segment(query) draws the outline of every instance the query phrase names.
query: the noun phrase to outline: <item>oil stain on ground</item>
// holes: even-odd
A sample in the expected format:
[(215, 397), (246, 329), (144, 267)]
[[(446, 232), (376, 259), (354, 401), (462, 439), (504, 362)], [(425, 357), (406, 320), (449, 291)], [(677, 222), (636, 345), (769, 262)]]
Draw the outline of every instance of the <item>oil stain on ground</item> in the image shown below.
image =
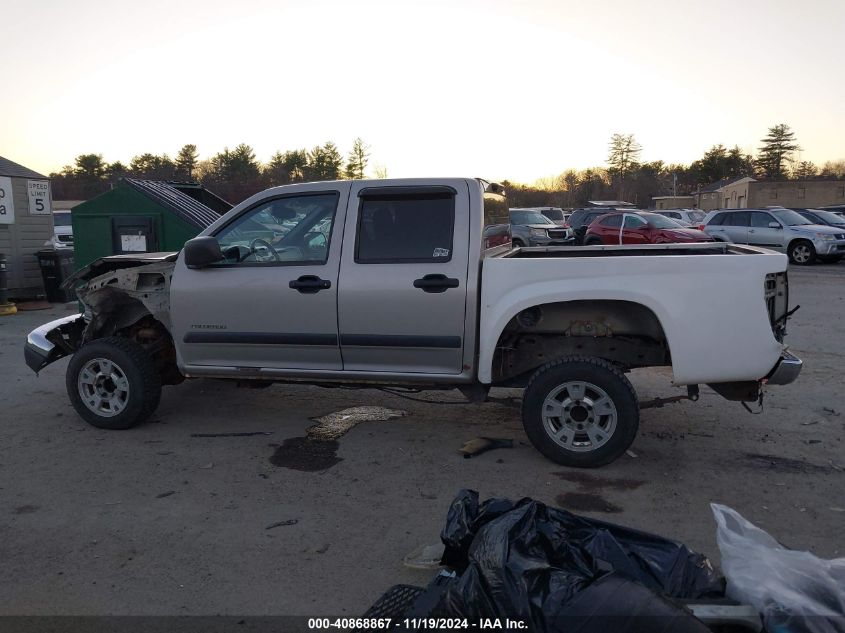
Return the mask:
[(578, 492), (568, 492), (557, 496), (555, 501), (563, 508), (570, 511), (583, 512), (596, 512), (617, 513), (622, 512), (622, 508), (609, 502), (597, 494)]
[(296, 437), (285, 439), (282, 445), (270, 444), (277, 449), (269, 460), (274, 466), (307, 472), (321, 471), (332, 467), (344, 459), (337, 456), (339, 445), (337, 440), (359, 423), (369, 421), (383, 421), (408, 415), (406, 411), (370, 406), (349, 408), (315, 419), (315, 424), (308, 428), (304, 437)]
[(337, 451), (339, 447), (339, 442), (335, 440), (317, 440), (307, 437), (292, 437), (284, 440), (282, 445), (270, 445), (276, 447), (274, 454), (270, 457), (270, 461), (274, 466), (307, 472), (321, 471), (330, 468), (344, 459), (337, 456)]
[(629, 491), (637, 489), (646, 482), (632, 479), (598, 477), (582, 471), (564, 471), (555, 473), (560, 479), (578, 485), (577, 492), (566, 492), (556, 496), (556, 501), (561, 508), (577, 512), (597, 512), (616, 513), (623, 512), (622, 508), (604, 499), (597, 491), (608, 489), (619, 491)]
[(825, 474), (832, 473), (836, 470), (831, 466), (820, 465), (794, 459), (772, 455), (752, 453), (746, 453), (744, 457), (748, 460), (748, 464), (759, 467), (768, 468), (776, 472), (785, 473), (796, 473), (807, 474), (814, 473)]

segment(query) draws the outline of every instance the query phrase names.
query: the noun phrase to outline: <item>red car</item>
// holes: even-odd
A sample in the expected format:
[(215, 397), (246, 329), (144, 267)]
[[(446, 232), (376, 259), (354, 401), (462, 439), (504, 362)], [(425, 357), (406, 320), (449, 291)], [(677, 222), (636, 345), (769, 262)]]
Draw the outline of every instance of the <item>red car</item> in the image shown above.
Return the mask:
[(671, 219), (654, 213), (642, 212), (619, 212), (602, 215), (589, 225), (584, 240), (585, 245), (651, 244), (674, 243), (711, 242), (715, 240), (706, 233), (699, 230), (685, 227)]

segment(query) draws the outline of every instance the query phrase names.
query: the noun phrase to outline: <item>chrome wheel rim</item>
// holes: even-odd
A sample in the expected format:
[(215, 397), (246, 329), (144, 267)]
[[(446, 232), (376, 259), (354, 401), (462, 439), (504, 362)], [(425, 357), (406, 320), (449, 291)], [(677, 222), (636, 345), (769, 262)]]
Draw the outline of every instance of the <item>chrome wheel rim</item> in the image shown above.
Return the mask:
[(78, 391), (82, 401), (89, 410), (102, 417), (113, 417), (122, 412), (127, 406), (130, 392), (128, 379), (121, 367), (112, 361), (102, 358), (96, 358), (87, 362), (79, 372), (77, 380)]
[(809, 260), (811, 255), (809, 247), (805, 245), (798, 245), (793, 248), (793, 259), (798, 263), (805, 263)]
[(616, 429), (618, 416), (616, 407), (612, 400), (603, 389), (591, 383), (582, 381), (568, 381), (552, 390), (544, 400), (542, 411), (543, 426), (552, 440), (564, 449), (576, 452), (587, 452), (596, 450), (608, 442)]

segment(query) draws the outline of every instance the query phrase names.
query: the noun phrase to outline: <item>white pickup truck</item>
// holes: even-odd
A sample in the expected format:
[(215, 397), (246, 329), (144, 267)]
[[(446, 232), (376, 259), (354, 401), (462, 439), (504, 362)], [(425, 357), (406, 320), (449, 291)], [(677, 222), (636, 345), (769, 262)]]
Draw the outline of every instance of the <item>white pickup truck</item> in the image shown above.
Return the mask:
[(787, 352), (783, 340), (788, 312), (787, 257), (763, 249), (718, 243), (679, 245), (512, 248), (507, 232), (507, 206), (501, 187), (476, 178), (320, 182), (272, 188), (247, 199), (187, 243), (180, 253), (103, 257), (72, 277), (86, 312), (44, 325), (30, 334), (24, 351), (28, 365), (37, 372), (64, 355), (72, 355), (67, 371), (67, 390), (74, 407), (85, 420), (101, 428), (126, 429), (145, 419), (157, 406), (162, 386), (198, 377), (256, 381), (426, 389), (459, 388), (470, 400), (483, 401), (491, 385), (524, 388), (522, 415), (527, 436), (545, 456), (569, 466), (599, 466), (618, 458), (634, 440), (639, 420), (638, 397), (624, 373), (639, 367), (671, 366), (675, 385), (687, 385), (690, 397), (696, 399), (699, 384), (708, 384), (729, 400), (755, 401), (764, 384), (785, 384), (797, 378), (802, 362)]

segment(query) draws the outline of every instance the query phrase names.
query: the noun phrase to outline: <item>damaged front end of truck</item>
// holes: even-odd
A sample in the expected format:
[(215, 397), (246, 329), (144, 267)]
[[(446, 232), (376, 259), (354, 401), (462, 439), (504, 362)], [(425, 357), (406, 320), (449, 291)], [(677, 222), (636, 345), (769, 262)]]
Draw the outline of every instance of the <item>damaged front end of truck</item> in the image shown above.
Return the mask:
[(174, 384), (182, 379), (176, 367), (175, 352), (170, 333), (170, 284), (177, 253), (148, 253), (140, 255), (123, 255), (100, 258), (78, 271), (64, 282), (63, 287), (74, 289), (84, 308), (83, 313), (61, 318), (36, 328), (28, 335), (24, 352), (27, 365), (37, 373), (55, 361), (72, 354), (84, 344), (94, 339), (120, 335), (134, 340), (144, 347), (153, 358), (161, 373), (163, 384)]

